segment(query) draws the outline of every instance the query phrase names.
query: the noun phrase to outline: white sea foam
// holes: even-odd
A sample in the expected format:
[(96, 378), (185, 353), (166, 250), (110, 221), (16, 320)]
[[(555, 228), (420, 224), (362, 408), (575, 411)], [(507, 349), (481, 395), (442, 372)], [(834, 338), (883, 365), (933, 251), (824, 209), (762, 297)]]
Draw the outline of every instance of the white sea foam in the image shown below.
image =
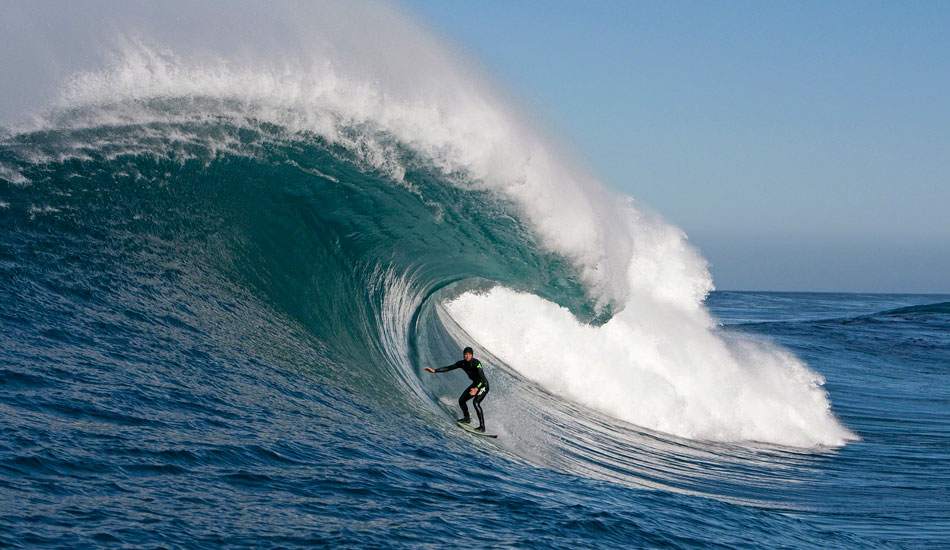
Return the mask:
[[(354, 152), (365, 162), (401, 181), (406, 170), (393, 143), (409, 148), (447, 174), (464, 175), (457, 181), (494, 192), (513, 201), (539, 234), (545, 246), (572, 259), (598, 304), (622, 305), (629, 289), (623, 273), (635, 239), (623, 227), (628, 221), (621, 212), (630, 205), (578, 167), (546, 137), (530, 128), (476, 71), (450, 59), (445, 46), (392, 10), (365, 10), (365, 20), (348, 24), (381, 29), (375, 47), (341, 51), (324, 45), (341, 37), (339, 28), (328, 29), (334, 40), (315, 40), (303, 54), (270, 59), (261, 56), (238, 58), (219, 52), (187, 53), (145, 37), (147, 33), (132, 30), (114, 40), (113, 55), (104, 67), (74, 73), (63, 86), (55, 107), (40, 123), (44, 125), (77, 127), (205, 120), (227, 117), (233, 124), (272, 122), (291, 132), (310, 132)], [(708, 275), (700, 268), (697, 279), (686, 283), (704, 293), (711, 287)], [(229, 151), (233, 144), (221, 143), (220, 149)], [(678, 276), (667, 285), (683, 282)]]
[(30, 180), (17, 171), (3, 164), (0, 164), (0, 178), (18, 186), (26, 186), (30, 184)]
[(60, 209), (47, 205), (41, 206), (31, 205), (28, 211), (30, 215), (30, 219), (34, 219), (39, 214), (50, 214), (59, 213)]
[(599, 328), (581, 323), (567, 310), (534, 295), (497, 287), (485, 293), (465, 293), (445, 305), (449, 313), (472, 338), (526, 377), (555, 394), (636, 425), (688, 438), (719, 441), (759, 441), (793, 446), (840, 445), (855, 437), (832, 416), (822, 378), (790, 353), (764, 342), (722, 337), (701, 309), (689, 311), (666, 307), (649, 296), (632, 299), (624, 311)]

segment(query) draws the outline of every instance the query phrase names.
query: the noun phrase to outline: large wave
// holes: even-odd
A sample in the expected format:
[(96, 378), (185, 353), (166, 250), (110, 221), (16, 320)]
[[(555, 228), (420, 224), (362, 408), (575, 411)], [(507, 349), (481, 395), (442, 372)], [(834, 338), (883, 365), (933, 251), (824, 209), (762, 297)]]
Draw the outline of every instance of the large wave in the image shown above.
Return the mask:
[[(113, 242), (119, 231), (168, 240), (164, 254), (178, 255), (226, 277), (305, 326), (326, 352), (326, 364), (370, 370), (360, 391), (379, 391), (394, 379), (420, 404), (450, 410), (452, 403), (439, 397), (455, 392), (443, 382), (418, 377), (422, 363), (446, 363), (463, 344), (473, 344), (509, 389), (493, 389), (496, 410), (518, 411), (516, 403), (529, 399), (542, 414), (580, 418), (604, 440), (623, 425), (695, 440), (770, 443), (803, 447), (840, 445), (855, 437), (835, 419), (821, 377), (787, 351), (769, 343), (720, 330), (702, 303), (713, 284), (705, 262), (680, 229), (590, 176), (442, 44), (390, 9), (360, 7), (358, 25), (326, 10), (309, 31), (320, 39), (292, 41), (300, 51), (281, 48), (278, 57), (182, 47), (158, 41), (144, 30), (118, 39), (107, 64), (71, 74), (51, 108), (7, 133), (0, 151), (3, 214), (16, 232), (47, 223), (85, 237), (107, 233), (102, 242)], [(543, 434), (527, 434), (525, 416), (509, 415), (499, 428), (521, 439), (510, 450), (541, 462)], [(589, 409), (624, 422), (593, 429)], [(378, 43), (362, 44), (367, 28), (381, 31)]]

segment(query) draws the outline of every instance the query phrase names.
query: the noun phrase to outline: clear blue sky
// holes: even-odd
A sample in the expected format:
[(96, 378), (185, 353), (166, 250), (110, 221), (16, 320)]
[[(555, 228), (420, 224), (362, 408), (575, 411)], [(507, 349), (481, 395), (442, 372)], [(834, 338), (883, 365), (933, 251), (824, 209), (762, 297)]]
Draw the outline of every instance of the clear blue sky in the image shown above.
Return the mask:
[(607, 184), (629, 193), (684, 228), (710, 261), (718, 289), (910, 292), (950, 292), (950, 2), (572, 2), (397, 0), (408, 11), (470, 55), (573, 148)]

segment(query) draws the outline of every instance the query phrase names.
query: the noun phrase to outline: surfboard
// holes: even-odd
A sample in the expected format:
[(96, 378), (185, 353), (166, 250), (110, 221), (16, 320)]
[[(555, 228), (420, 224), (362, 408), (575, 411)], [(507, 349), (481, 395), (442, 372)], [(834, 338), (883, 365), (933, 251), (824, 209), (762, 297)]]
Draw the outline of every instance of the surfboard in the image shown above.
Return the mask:
[(461, 422), (456, 422), (460, 427), (469, 432), (476, 435), (491, 438), (498, 438), (497, 434), (492, 434), (479, 432), (469, 425)]

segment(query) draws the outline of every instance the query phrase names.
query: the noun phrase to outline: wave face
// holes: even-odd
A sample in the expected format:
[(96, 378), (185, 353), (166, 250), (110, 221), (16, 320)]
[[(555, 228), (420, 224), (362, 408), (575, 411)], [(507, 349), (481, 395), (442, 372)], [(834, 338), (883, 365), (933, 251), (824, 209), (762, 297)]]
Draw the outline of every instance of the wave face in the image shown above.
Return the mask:
[[(470, 444), (450, 430), (458, 379), (426, 376), (420, 366), (448, 364), (470, 343), (488, 367), (492, 386), (490, 426), (502, 436), (490, 456), (627, 486), (669, 489), (676, 495), (708, 495), (726, 502), (764, 506), (773, 498), (761, 488), (784, 478), (799, 459), (858, 439), (833, 416), (823, 379), (792, 353), (766, 339), (722, 329), (703, 305), (712, 285), (705, 261), (688, 243), (682, 231), (588, 176), (473, 76), (429, 51), (412, 77), (358, 63), (353, 70), (336, 54), (273, 60), (182, 53), (138, 38), (121, 40), (108, 65), (72, 74), (52, 108), (7, 132), (0, 142), (0, 199), (3, 279), (19, 298), (9, 300), (5, 321), (29, 350), (6, 378), (26, 388), (48, 384), (29, 365), (62, 362), (98, 405), (68, 401), (81, 418), (124, 426), (152, 426), (153, 418), (136, 416), (135, 403), (158, 407), (180, 392), (196, 402), (195, 417), (224, 417), (259, 427), (232, 406), (264, 406), (247, 387), (261, 385), (272, 415), (298, 409), (320, 429), (298, 427), (328, 447), (255, 450), (242, 464), (266, 460), (370, 460), (352, 442), (363, 437), (379, 448), (394, 423), (417, 441), (414, 452), (431, 459), (435, 448), (463, 454)], [(191, 464), (227, 459), (229, 449), (183, 457), (166, 448), (159, 457)], [(764, 459), (775, 462), (753, 475), (745, 468)], [(114, 385), (94, 389), (97, 368)], [(109, 391), (127, 401), (112, 404)]]
[[(47, 136), (49, 141), (28, 152), (19, 136), (10, 141), (12, 156), (5, 169), (14, 182), (46, 184), (31, 173), (30, 158), (110, 162), (99, 171), (131, 175), (111, 178), (117, 193), (129, 185), (128, 178), (146, 179), (205, 197), (232, 196), (233, 210), (219, 213), (239, 234), (258, 231), (236, 221), (247, 215), (240, 209), (291, 187), (304, 195), (296, 207), (313, 209), (311, 225), (283, 228), (287, 235), (307, 234), (301, 264), (270, 272), (292, 280), (311, 280), (314, 290), (299, 282), (292, 285), (310, 303), (394, 301), (402, 308), (381, 319), (360, 315), (335, 321), (342, 325), (379, 325), (379, 357), (399, 357), (403, 379), (414, 387), (409, 344), (429, 350), (440, 343), (424, 342), (405, 332), (424, 297), (453, 282), (477, 277), (511, 288), (457, 298), (448, 310), (479, 346), (545, 389), (641, 427), (687, 438), (720, 441), (760, 441), (793, 446), (840, 445), (855, 437), (833, 418), (821, 378), (788, 353), (763, 343), (724, 338), (701, 303), (712, 286), (705, 262), (686, 242), (685, 234), (562, 162), (556, 151), (486, 96), (461, 91), (446, 97), (405, 97), (350, 75), (332, 64), (286, 69), (234, 67), (225, 61), (196, 64), (136, 42), (127, 42), (109, 68), (73, 75), (43, 127), (20, 136)], [(191, 177), (168, 181), (128, 161), (145, 156), (184, 168)], [(260, 179), (252, 184), (208, 172), (239, 162)], [(319, 276), (312, 273), (324, 256), (338, 256), (342, 263)], [(221, 189), (184, 189), (187, 179), (210, 179)], [(264, 217), (280, 228), (289, 216), (276, 206)], [(274, 249), (258, 245), (259, 260), (269, 265)], [(512, 301), (519, 314), (499, 323), (500, 315)], [(289, 307), (300, 297), (272, 296)], [(324, 330), (315, 318), (306, 322), (317, 333)], [(339, 243), (336, 255), (324, 249), (327, 243)], [(203, 209), (221, 210), (211, 198)], [(379, 288), (373, 297), (358, 289)], [(562, 343), (555, 349), (548, 345), (553, 337)]]

